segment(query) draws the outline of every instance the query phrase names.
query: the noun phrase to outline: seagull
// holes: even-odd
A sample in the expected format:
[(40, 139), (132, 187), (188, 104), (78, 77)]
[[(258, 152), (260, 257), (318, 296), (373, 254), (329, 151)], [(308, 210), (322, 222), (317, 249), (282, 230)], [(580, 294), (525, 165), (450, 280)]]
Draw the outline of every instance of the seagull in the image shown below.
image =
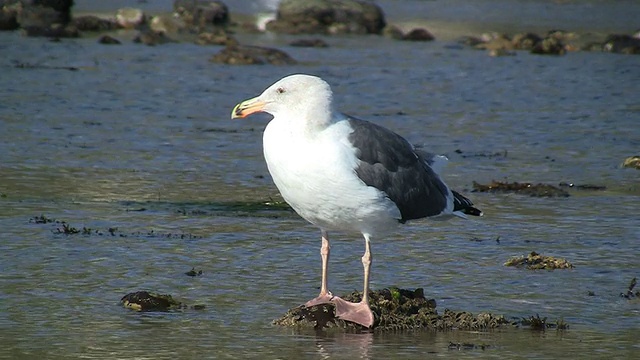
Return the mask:
[[(409, 220), (432, 217), (481, 216), (482, 212), (467, 198), (448, 188), (438, 173), (447, 159), (443, 156), (437, 156), (416, 148), (404, 138), (385, 127), (341, 113), (334, 108), (332, 91), (329, 84), (319, 77), (303, 74), (294, 74), (277, 81), (258, 96), (238, 103), (232, 111), (231, 118), (243, 118), (262, 111), (273, 116), (263, 133), (263, 153), (272, 179), (285, 201), (303, 218), (321, 230), (322, 281), (319, 296), (305, 303), (307, 307), (328, 303), (335, 304), (335, 317), (371, 328), (375, 319), (369, 305), (369, 283), (372, 260), (371, 240), (382, 238)], [(361, 233), (365, 241), (365, 249), (362, 261), (364, 272), (364, 285), (361, 302), (352, 303), (333, 295), (328, 288), (328, 267), (330, 252), (329, 232), (334, 230)]]

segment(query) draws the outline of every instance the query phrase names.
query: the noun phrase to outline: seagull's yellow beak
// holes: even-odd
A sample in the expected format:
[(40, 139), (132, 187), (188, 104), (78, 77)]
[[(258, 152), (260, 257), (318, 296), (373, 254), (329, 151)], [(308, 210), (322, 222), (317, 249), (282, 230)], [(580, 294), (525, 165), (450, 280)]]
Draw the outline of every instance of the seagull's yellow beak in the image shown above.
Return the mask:
[(260, 100), (256, 97), (251, 99), (246, 100), (236, 105), (232, 111), (231, 116), (232, 119), (239, 118), (244, 118), (254, 113), (262, 111), (266, 103)]

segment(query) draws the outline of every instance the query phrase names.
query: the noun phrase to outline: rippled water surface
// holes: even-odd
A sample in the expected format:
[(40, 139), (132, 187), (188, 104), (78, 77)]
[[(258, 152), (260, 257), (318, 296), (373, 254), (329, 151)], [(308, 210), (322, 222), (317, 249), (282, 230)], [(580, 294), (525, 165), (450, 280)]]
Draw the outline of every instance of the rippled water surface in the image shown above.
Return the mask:
[[(92, 38), (54, 42), (22, 37), (16, 33), (0, 33), (0, 99), (0, 271), (0, 358), (360, 358), (419, 357), (554, 358), (570, 353), (596, 358), (622, 358), (637, 355), (640, 304), (619, 297), (634, 276), (639, 276), (640, 231), (637, 212), (640, 196), (639, 171), (618, 167), (624, 157), (636, 155), (640, 146), (639, 57), (594, 53), (572, 53), (559, 58), (518, 53), (515, 57), (496, 58), (443, 41), (425, 44), (405, 43), (374, 37), (329, 38), (327, 50), (286, 47), (289, 37), (240, 37), (243, 42), (279, 46), (302, 63), (291, 67), (257, 66), (235, 67), (209, 63), (208, 58), (220, 49), (189, 44), (100, 46)], [(373, 289), (389, 286), (420, 287), (444, 309), (491, 312), (511, 317), (540, 316), (567, 321), (571, 329), (561, 332), (506, 331), (390, 334), (316, 334), (273, 327), (269, 322), (318, 293), (320, 232), (287, 210), (245, 210), (237, 204), (279, 199), (261, 155), (261, 137), (267, 115), (231, 122), (229, 114), (236, 102), (257, 95), (275, 80), (294, 72), (316, 73), (332, 84), (338, 106), (342, 111), (389, 127), (430, 150), (450, 157), (445, 177), (449, 185), (469, 195), (485, 212), (485, 218), (444, 222), (418, 221), (404, 227), (389, 239), (374, 239)], [(572, 191), (569, 198), (530, 198), (526, 196), (471, 193), (472, 181), (486, 183), (497, 180), (605, 185), (606, 191)], [(335, 234), (330, 271), (333, 292), (344, 293), (360, 288), (362, 241), (357, 234)], [(168, 313), (136, 313), (117, 305), (122, 295), (139, 289), (169, 293), (184, 303), (205, 305), (205, 310)], [(533, 251), (566, 258), (576, 266), (573, 270), (536, 272), (504, 267), (506, 259)], [(34, 224), (30, 219), (39, 214), (93, 230), (91, 235), (55, 233), (61, 224)], [(484, 350), (448, 351), (448, 342), (490, 345)], [(199, 278), (183, 275), (193, 267), (204, 272)], [(50, 68), (19, 68), (16, 63), (34, 64)], [(52, 68), (71, 66), (78, 71)]]

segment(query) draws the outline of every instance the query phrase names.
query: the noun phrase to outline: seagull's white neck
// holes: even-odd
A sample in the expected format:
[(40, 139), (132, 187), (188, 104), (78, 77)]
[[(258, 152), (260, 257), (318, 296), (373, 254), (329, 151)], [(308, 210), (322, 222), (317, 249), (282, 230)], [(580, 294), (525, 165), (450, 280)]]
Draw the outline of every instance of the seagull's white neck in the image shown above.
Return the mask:
[(338, 120), (334, 111), (330, 103), (327, 104), (317, 103), (310, 106), (307, 104), (303, 106), (293, 106), (285, 111), (274, 114), (274, 121), (286, 123), (286, 127), (290, 129), (291, 133), (308, 138), (313, 138), (329, 126)]

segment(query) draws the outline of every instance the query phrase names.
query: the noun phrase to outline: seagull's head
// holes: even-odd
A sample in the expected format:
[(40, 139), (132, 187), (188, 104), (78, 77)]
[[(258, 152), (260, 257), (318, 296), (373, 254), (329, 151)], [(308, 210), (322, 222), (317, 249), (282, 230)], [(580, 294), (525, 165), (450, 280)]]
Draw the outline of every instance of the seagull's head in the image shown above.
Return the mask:
[(328, 83), (318, 77), (304, 74), (294, 74), (281, 79), (269, 87), (260, 95), (254, 98), (243, 101), (235, 106), (231, 115), (232, 119), (237, 118), (243, 118), (257, 112), (266, 112), (276, 117), (281, 116), (287, 119), (296, 119), (302, 121), (313, 122), (319, 125), (330, 122), (332, 114), (332, 92)]

